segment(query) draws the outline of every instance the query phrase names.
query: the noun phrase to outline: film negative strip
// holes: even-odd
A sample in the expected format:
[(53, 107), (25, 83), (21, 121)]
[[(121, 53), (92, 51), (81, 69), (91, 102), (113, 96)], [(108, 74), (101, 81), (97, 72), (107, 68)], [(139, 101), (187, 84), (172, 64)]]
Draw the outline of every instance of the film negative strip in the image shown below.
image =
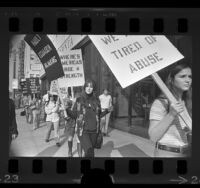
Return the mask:
[[(199, 76), (198, 65), (200, 61), (199, 51), (200, 45), (199, 8), (194, 9), (140, 8), (59, 8), (10, 7), (12, 8), (0, 8), (0, 43), (2, 67), (1, 78), (3, 84), (2, 109), (2, 122), (0, 128), (0, 142), (2, 150), (0, 157), (0, 183), (81, 183), (85, 184), (93, 182), (116, 184), (126, 183), (133, 184), (200, 184), (200, 160), (199, 146), (199, 112), (198, 108), (199, 100)], [(5, 99), (9, 94), (9, 106)]]

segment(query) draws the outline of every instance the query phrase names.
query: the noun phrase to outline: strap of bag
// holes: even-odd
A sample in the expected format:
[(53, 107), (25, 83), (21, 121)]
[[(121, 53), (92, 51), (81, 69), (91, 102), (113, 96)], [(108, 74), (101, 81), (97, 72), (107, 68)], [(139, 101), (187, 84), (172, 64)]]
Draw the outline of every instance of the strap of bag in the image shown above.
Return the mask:
[(101, 120), (100, 113), (98, 113), (98, 132), (99, 134), (102, 130), (103, 126), (101, 127), (100, 128), (101, 124)]
[(100, 123), (101, 121), (100, 114), (98, 114), (98, 132), (97, 133), (99, 134), (101, 130), (100, 126), (101, 124)]
[(95, 145), (97, 144), (97, 140), (99, 135), (101, 133), (100, 129), (101, 131), (100, 125), (100, 121), (101, 117), (100, 119), (100, 114), (98, 114), (98, 130), (96, 138)]
[[(186, 133), (187, 133), (186, 129), (183, 129), (180, 124), (180, 122), (178, 117), (177, 115), (176, 119), (178, 122), (177, 121), (176, 126), (181, 138), (184, 143), (188, 143)], [(169, 103), (168, 99), (160, 98), (157, 99), (163, 104), (163, 105), (166, 109), (168, 114), (169, 111)], [(166, 101), (167, 99), (167, 103)]]

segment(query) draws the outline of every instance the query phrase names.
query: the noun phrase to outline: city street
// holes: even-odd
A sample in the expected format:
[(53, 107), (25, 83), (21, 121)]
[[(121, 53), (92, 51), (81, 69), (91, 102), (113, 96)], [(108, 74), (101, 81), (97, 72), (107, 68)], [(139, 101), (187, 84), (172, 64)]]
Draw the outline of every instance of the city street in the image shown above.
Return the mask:
[[(65, 133), (63, 127), (60, 131), (61, 139), (61, 146), (57, 147), (53, 139), (54, 133), (52, 130), (50, 140), (47, 144), (45, 141), (45, 136), (47, 131), (47, 127), (45, 123), (40, 123), (40, 127), (35, 130), (32, 129), (33, 125), (26, 123), (26, 116), (20, 116), (21, 109), (16, 109), (16, 116), (18, 128), (19, 135), (16, 139), (12, 141), (10, 151), (10, 156), (23, 157), (67, 157), (68, 153), (68, 145), (67, 140), (68, 136), (67, 131)], [(150, 140), (125, 132), (115, 129), (109, 129), (109, 137), (104, 137), (103, 145), (101, 149), (95, 150), (95, 156), (98, 157), (153, 157), (153, 152), (154, 146)], [(78, 154), (76, 148), (77, 144), (76, 143), (76, 138), (74, 138), (73, 147), (73, 156), (78, 158)]]

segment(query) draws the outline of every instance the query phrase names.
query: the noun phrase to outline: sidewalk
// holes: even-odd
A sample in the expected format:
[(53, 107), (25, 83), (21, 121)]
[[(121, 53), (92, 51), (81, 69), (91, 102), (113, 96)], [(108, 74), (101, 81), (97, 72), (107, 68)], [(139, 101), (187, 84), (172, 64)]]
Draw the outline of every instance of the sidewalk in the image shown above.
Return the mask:
[[(20, 116), (21, 109), (17, 109), (16, 112), (18, 129), (19, 135), (16, 139), (12, 141), (10, 151), (11, 151), (10, 156), (21, 157), (68, 157), (68, 141), (67, 143), (68, 133), (63, 131), (65, 130), (63, 129), (60, 130), (61, 140), (61, 146), (57, 147), (53, 138), (54, 132), (51, 133), (51, 138), (50, 142), (46, 143), (45, 140), (45, 136), (47, 131), (47, 127), (45, 123), (41, 123), (39, 128), (35, 130), (32, 130), (32, 124), (27, 124), (25, 116)], [(95, 157), (153, 157), (154, 145), (150, 140), (139, 136), (137, 136), (131, 133), (110, 127), (109, 128), (109, 137), (103, 137), (103, 145), (101, 149), (95, 149)], [(74, 138), (72, 153), (73, 151), (73, 157), (78, 157), (77, 149), (77, 145), (76, 138)], [(122, 127), (128, 128), (126, 127), (123, 120), (120, 124), (124, 126)], [(116, 123), (116, 127), (118, 126), (120, 122)]]
[(142, 118), (132, 118), (132, 124), (130, 127), (128, 124), (128, 118), (118, 118), (110, 122), (110, 127), (118, 129), (132, 134), (140, 136), (144, 138), (149, 139), (148, 130), (148, 126), (149, 128), (148, 122), (145, 122), (145, 125)]

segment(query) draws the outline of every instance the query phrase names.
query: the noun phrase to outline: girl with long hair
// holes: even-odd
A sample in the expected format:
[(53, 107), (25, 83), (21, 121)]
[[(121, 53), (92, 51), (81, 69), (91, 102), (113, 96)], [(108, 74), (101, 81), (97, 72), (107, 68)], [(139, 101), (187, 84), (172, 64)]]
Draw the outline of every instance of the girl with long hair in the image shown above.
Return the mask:
[(186, 126), (184, 122), (179, 115), (183, 110), (188, 116), (192, 116), (192, 109), (191, 102), (192, 98), (191, 95), (192, 73), (190, 66), (184, 63), (177, 63), (171, 70), (167, 78), (166, 83), (169, 89), (178, 102), (174, 104), (169, 102), (169, 101), (164, 94), (161, 94), (153, 103), (150, 110), (150, 118), (149, 135), (151, 140), (155, 142), (155, 149), (154, 153), (155, 157), (185, 157), (190, 155), (190, 146), (192, 125), (188, 125)]
[(77, 123), (77, 127), (78, 137), (80, 141), (81, 147), (83, 148), (85, 155), (85, 157), (94, 157), (95, 155), (94, 151), (96, 142), (98, 129), (100, 118), (107, 114), (107, 112), (108, 114), (110, 109), (106, 109), (103, 113), (101, 110), (101, 107), (100, 102), (98, 98), (95, 94), (96, 87), (94, 81), (89, 79), (85, 83), (83, 88), (83, 92), (81, 96), (77, 98), (72, 110), (69, 108), (66, 109), (68, 114), (71, 118), (75, 119)]

